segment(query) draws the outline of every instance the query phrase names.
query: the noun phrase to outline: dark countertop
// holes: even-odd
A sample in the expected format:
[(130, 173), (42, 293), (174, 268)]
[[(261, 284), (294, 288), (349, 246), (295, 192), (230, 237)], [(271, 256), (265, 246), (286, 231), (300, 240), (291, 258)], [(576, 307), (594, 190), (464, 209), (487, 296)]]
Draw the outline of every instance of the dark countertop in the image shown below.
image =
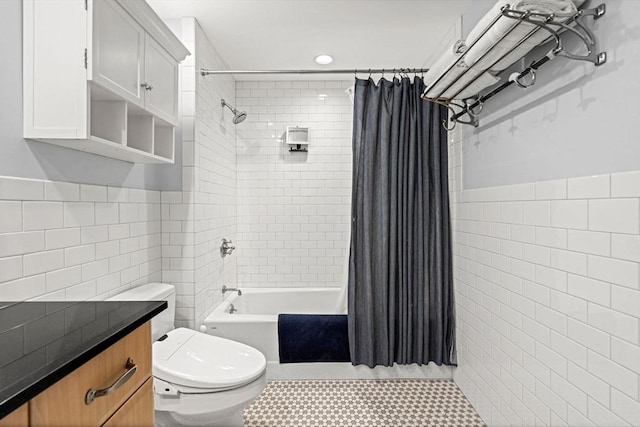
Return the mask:
[(168, 307), (166, 301), (88, 301), (86, 302), (0, 302), (0, 419), (8, 414), (113, 344)]

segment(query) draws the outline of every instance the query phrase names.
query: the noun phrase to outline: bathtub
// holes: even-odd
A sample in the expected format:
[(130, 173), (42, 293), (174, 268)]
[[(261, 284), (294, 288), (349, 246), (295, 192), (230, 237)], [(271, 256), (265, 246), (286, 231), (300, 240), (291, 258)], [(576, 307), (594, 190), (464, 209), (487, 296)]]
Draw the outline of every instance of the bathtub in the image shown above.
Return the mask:
[[(340, 288), (242, 288), (242, 296), (238, 296), (236, 292), (230, 292), (223, 302), (215, 308), (213, 312), (205, 318), (201, 331), (247, 344), (261, 351), (267, 359), (267, 379), (371, 379), (394, 378), (426, 378), (449, 379), (453, 378), (454, 368), (447, 366), (438, 366), (432, 363), (420, 366), (415, 364), (407, 365), (395, 365), (391, 367), (377, 366), (371, 369), (364, 365), (354, 366), (349, 363), (295, 363), (279, 364), (277, 321), (279, 313), (318, 314), (336, 314), (337, 303), (340, 295)], [(229, 310), (231, 303), (237, 311), (230, 315)]]
[[(261, 351), (265, 356), (268, 362), (279, 362), (277, 323), (278, 314), (283, 313), (310, 314), (335, 314), (341, 288), (333, 287), (328, 288), (242, 288), (242, 295), (238, 296), (236, 292), (229, 291), (230, 295), (207, 316), (201, 330), (207, 333), (247, 344)], [(236, 311), (232, 315), (229, 311), (232, 304)]]

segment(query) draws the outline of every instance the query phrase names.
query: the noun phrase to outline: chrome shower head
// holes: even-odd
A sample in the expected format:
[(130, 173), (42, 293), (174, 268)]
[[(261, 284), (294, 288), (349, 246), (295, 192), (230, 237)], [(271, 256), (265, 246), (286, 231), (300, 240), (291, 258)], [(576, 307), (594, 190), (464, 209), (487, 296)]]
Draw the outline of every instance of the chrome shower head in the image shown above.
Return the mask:
[(240, 111), (235, 108), (229, 104), (223, 99), (221, 99), (221, 105), (230, 109), (234, 115), (234, 116), (232, 120), (234, 124), (238, 124), (242, 122), (246, 119), (247, 115), (248, 114), (244, 111)]
[(241, 112), (234, 113), (233, 123), (236, 124), (238, 124), (242, 122), (246, 119), (247, 115), (247, 113), (243, 111)]

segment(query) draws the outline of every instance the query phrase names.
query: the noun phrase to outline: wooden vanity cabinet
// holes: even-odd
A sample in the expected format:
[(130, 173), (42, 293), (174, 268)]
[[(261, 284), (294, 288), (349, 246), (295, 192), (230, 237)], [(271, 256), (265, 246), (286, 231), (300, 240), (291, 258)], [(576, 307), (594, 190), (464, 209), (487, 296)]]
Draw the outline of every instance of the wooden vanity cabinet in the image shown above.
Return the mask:
[[(91, 359), (32, 399), (24, 405), (0, 420), (0, 427), (10, 426), (63, 427), (90, 427), (94, 426), (123, 427), (152, 427), (154, 422), (153, 401), (151, 327), (148, 321), (101, 353)], [(86, 403), (87, 392), (92, 389), (104, 389), (113, 384), (126, 373), (133, 369), (129, 358), (135, 366), (135, 371), (112, 392), (100, 397), (95, 397), (91, 403)]]

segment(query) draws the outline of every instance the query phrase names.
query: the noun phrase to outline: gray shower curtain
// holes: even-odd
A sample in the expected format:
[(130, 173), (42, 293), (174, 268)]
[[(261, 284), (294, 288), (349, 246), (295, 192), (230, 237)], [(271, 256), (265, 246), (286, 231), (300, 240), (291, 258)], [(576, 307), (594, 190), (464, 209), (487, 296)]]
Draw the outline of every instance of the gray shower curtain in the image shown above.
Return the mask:
[(446, 117), (446, 108), (419, 98), (425, 87), (423, 81), (416, 77), (413, 82), (408, 78), (396, 79), (392, 82), (382, 79), (377, 85), (371, 80), (356, 80), (354, 106), (353, 143), (352, 215), (348, 291), (348, 323), (351, 360), (353, 364), (364, 364), (369, 366), (418, 363), (456, 364), (450, 225), (449, 216), (447, 135), (440, 122)]

